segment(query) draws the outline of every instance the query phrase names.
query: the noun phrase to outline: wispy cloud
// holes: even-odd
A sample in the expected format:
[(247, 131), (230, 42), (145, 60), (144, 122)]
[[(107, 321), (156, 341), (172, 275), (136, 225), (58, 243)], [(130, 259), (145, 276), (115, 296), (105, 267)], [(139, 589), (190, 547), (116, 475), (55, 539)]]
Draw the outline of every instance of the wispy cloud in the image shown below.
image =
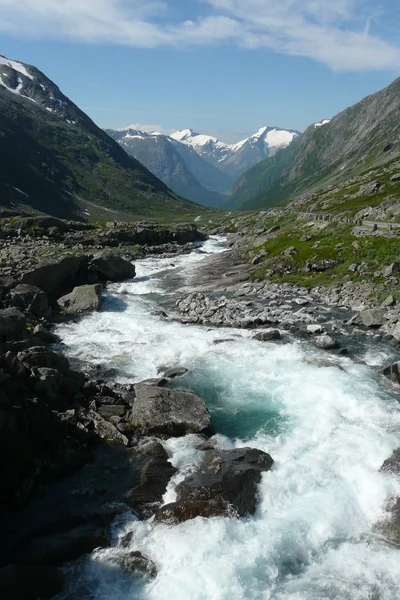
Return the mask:
[[(266, 48), (278, 53), (306, 57), (320, 62), (335, 70), (398, 70), (400, 63), (400, 46), (394, 37), (390, 42), (373, 17), (376, 9), (370, 0), (196, 0), (189, 3), (192, 12), (197, 3), (201, 16), (185, 20), (185, 13), (180, 20), (171, 18), (178, 13), (173, 8), (174, 0), (0, 0), (0, 30), (18, 36), (45, 37), (92, 43), (127, 45), (145, 48), (164, 46), (185, 46), (229, 43), (249, 49)], [(379, 7), (380, 23), (385, 15), (389, 17), (393, 8), (390, 0), (382, 0)]]

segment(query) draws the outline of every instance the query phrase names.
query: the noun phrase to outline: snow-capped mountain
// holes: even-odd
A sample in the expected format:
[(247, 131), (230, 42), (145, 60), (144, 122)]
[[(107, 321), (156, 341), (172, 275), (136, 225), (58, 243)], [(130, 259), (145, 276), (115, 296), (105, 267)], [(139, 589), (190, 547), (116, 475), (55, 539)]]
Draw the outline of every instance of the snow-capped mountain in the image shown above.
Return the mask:
[(178, 130), (169, 136), (156, 132), (149, 133), (129, 127), (121, 130), (105, 130), (115, 140), (130, 154), (142, 163), (173, 190), (182, 196), (205, 205), (217, 207), (222, 205), (226, 196), (231, 190), (237, 178), (254, 165), (268, 157), (273, 155), (279, 150), (287, 147), (300, 132), (272, 127), (262, 127), (253, 135), (234, 144), (226, 144), (215, 137), (198, 133), (191, 129)]
[(274, 155), (279, 150), (285, 148), (299, 135), (298, 131), (272, 127), (262, 127), (254, 134), (234, 144), (226, 144), (212, 136), (200, 134), (190, 129), (176, 131), (170, 137), (186, 145), (190, 146), (203, 158), (236, 179), (244, 172), (262, 160)]
[(147, 133), (133, 128), (129, 128), (122, 130), (105, 130), (109, 135), (123, 147), (125, 151), (137, 159), (174, 191), (183, 197), (208, 206), (218, 207), (222, 205), (234, 182), (229, 176), (206, 161), (194, 151), (192, 147), (186, 145), (158, 132)]

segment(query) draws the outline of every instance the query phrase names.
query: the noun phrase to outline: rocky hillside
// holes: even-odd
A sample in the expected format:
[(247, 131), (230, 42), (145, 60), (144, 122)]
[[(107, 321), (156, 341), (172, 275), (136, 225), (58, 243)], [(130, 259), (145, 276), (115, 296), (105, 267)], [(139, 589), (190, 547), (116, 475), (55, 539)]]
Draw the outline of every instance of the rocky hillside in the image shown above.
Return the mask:
[(5, 207), (23, 206), (52, 215), (70, 218), (109, 217), (112, 211), (132, 217), (150, 216), (156, 218), (174, 214), (196, 216), (201, 208), (178, 197), (141, 164), (130, 156), (59, 90), (57, 86), (35, 67), (0, 57), (0, 165), (0, 206)]
[(314, 189), (326, 189), (352, 179), (361, 178), (372, 169), (385, 165), (389, 166), (397, 161), (400, 151), (400, 78), (386, 88), (368, 97), (334, 117), (331, 121), (311, 126), (298, 143), (280, 152), (279, 155), (260, 164), (254, 169), (248, 172), (236, 185), (230, 199), (232, 205), (247, 209), (266, 207)]
[(136, 158), (171, 189), (181, 196), (206, 206), (220, 207), (226, 199), (226, 195), (233, 185), (233, 180), (221, 171), (204, 160), (191, 148), (176, 141), (168, 136), (157, 133), (148, 133), (130, 128), (123, 130), (113, 130), (107, 129), (106, 133), (121, 145), (127, 153)]

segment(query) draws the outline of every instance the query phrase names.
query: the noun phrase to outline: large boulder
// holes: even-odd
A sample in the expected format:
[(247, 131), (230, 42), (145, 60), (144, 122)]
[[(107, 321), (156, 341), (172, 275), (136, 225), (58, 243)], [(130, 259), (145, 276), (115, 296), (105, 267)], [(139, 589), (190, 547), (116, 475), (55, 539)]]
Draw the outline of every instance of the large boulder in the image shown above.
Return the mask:
[(74, 288), (72, 292), (58, 299), (57, 302), (61, 312), (65, 314), (74, 315), (100, 310), (99, 309), (101, 305), (102, 284), (94, 284), (92, 285), (85, 285)]
[(84, 255), (76, 257), (68, 257), (50, 261), (43, 263), (34, 269), (24, 274), (21, 279), (21, 283), (35, 286), (46, 292), (51, 301), (55, 301), (75, 287), (88, 283), (88, 267), (89, 257)]
[(177, 501), (162, 507), (157, 511), (155, 518), (157, 522), (173, 524), (200, 516), (206, 517), (217, 516), (244, 516), (255, 512), (258, 486), (261, 481), (262, 472), (269, 471), (274, 462), (270, 455), (260, 450), (248, 448), (240, 448), (232, 450), (213, 450), (206, 452), (204, 460), (199, 470), (179, 484), (177, 488)]
[(114, 563), (124, 571), (128, 573), (137, 573), (149, 579), (154, 579), (157, 575), (157, 569), (153, 561), (146, 557), (140, 551), (132, 551), (126, 554), (117, 554), (111, 562)]
[(63, 373), (67, 373), (69, 370), (69, 361), (64, 355), (48, 349), (42, 346), (29, 348), (28, 350), (18, 353), (17, 357), (26, 369), (39, 368), (55, 369)]
[(9, 337), (21, 334), (25, 329), (26, 325), (26, 319), (23, 313), (22, 313), (16, 308), (11, 307), (0, 310), (0, 337)]
[(45, 292), (37, 287), (26, 284), (19, 284), (9, 292), (9, 302), (11, 305), (31, 313), (38, 317), (44, 317), (49, 316), (50, 312), (47, 296)]
[(178, 389), (166, 389), (154, 386), (136, 386), (136, 399), (132, 408), (131, 421), (134, 428), (142, 435), (160, 435), (172, 437), (177, 437), (192, 433), (211, 433), (210, 415), (204, 401), (193, 393)]
[(360, 316), (361, 322), (365, 327), (378, 328), (386, 323), (386, 313), (384, 309), (376, 308), (371, 309), (367, 309), (360, 312)]
[(110, 251), (104, 251), (94, 256), (91, 262), (91, 269), (98, 276), (100, 280), (120, 281), (126, 279), (134, 278), (136, 273), (134, 265), (130, 262), (124, 259), (114, 252)]

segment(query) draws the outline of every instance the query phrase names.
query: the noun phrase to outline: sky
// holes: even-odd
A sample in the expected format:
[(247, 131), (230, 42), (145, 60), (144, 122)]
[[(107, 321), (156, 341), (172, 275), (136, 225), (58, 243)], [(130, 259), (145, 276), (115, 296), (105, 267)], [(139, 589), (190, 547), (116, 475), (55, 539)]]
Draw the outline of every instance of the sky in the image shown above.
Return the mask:
[(255, 132), (262, 126), (276, 126), (303, 131), (310, 124), (330, 117), (388, 84), (400, 74), (400, 2), (396, 0), (6, 0), (0, 0), (0, 54), (35, 65), (49, 77), (101, 127), (120, 128), (132, 125), (145, 130), (156, 130), (170, 133), (177, 129), (188, 128), (218, 137), (225, 142), (235, 142)]

